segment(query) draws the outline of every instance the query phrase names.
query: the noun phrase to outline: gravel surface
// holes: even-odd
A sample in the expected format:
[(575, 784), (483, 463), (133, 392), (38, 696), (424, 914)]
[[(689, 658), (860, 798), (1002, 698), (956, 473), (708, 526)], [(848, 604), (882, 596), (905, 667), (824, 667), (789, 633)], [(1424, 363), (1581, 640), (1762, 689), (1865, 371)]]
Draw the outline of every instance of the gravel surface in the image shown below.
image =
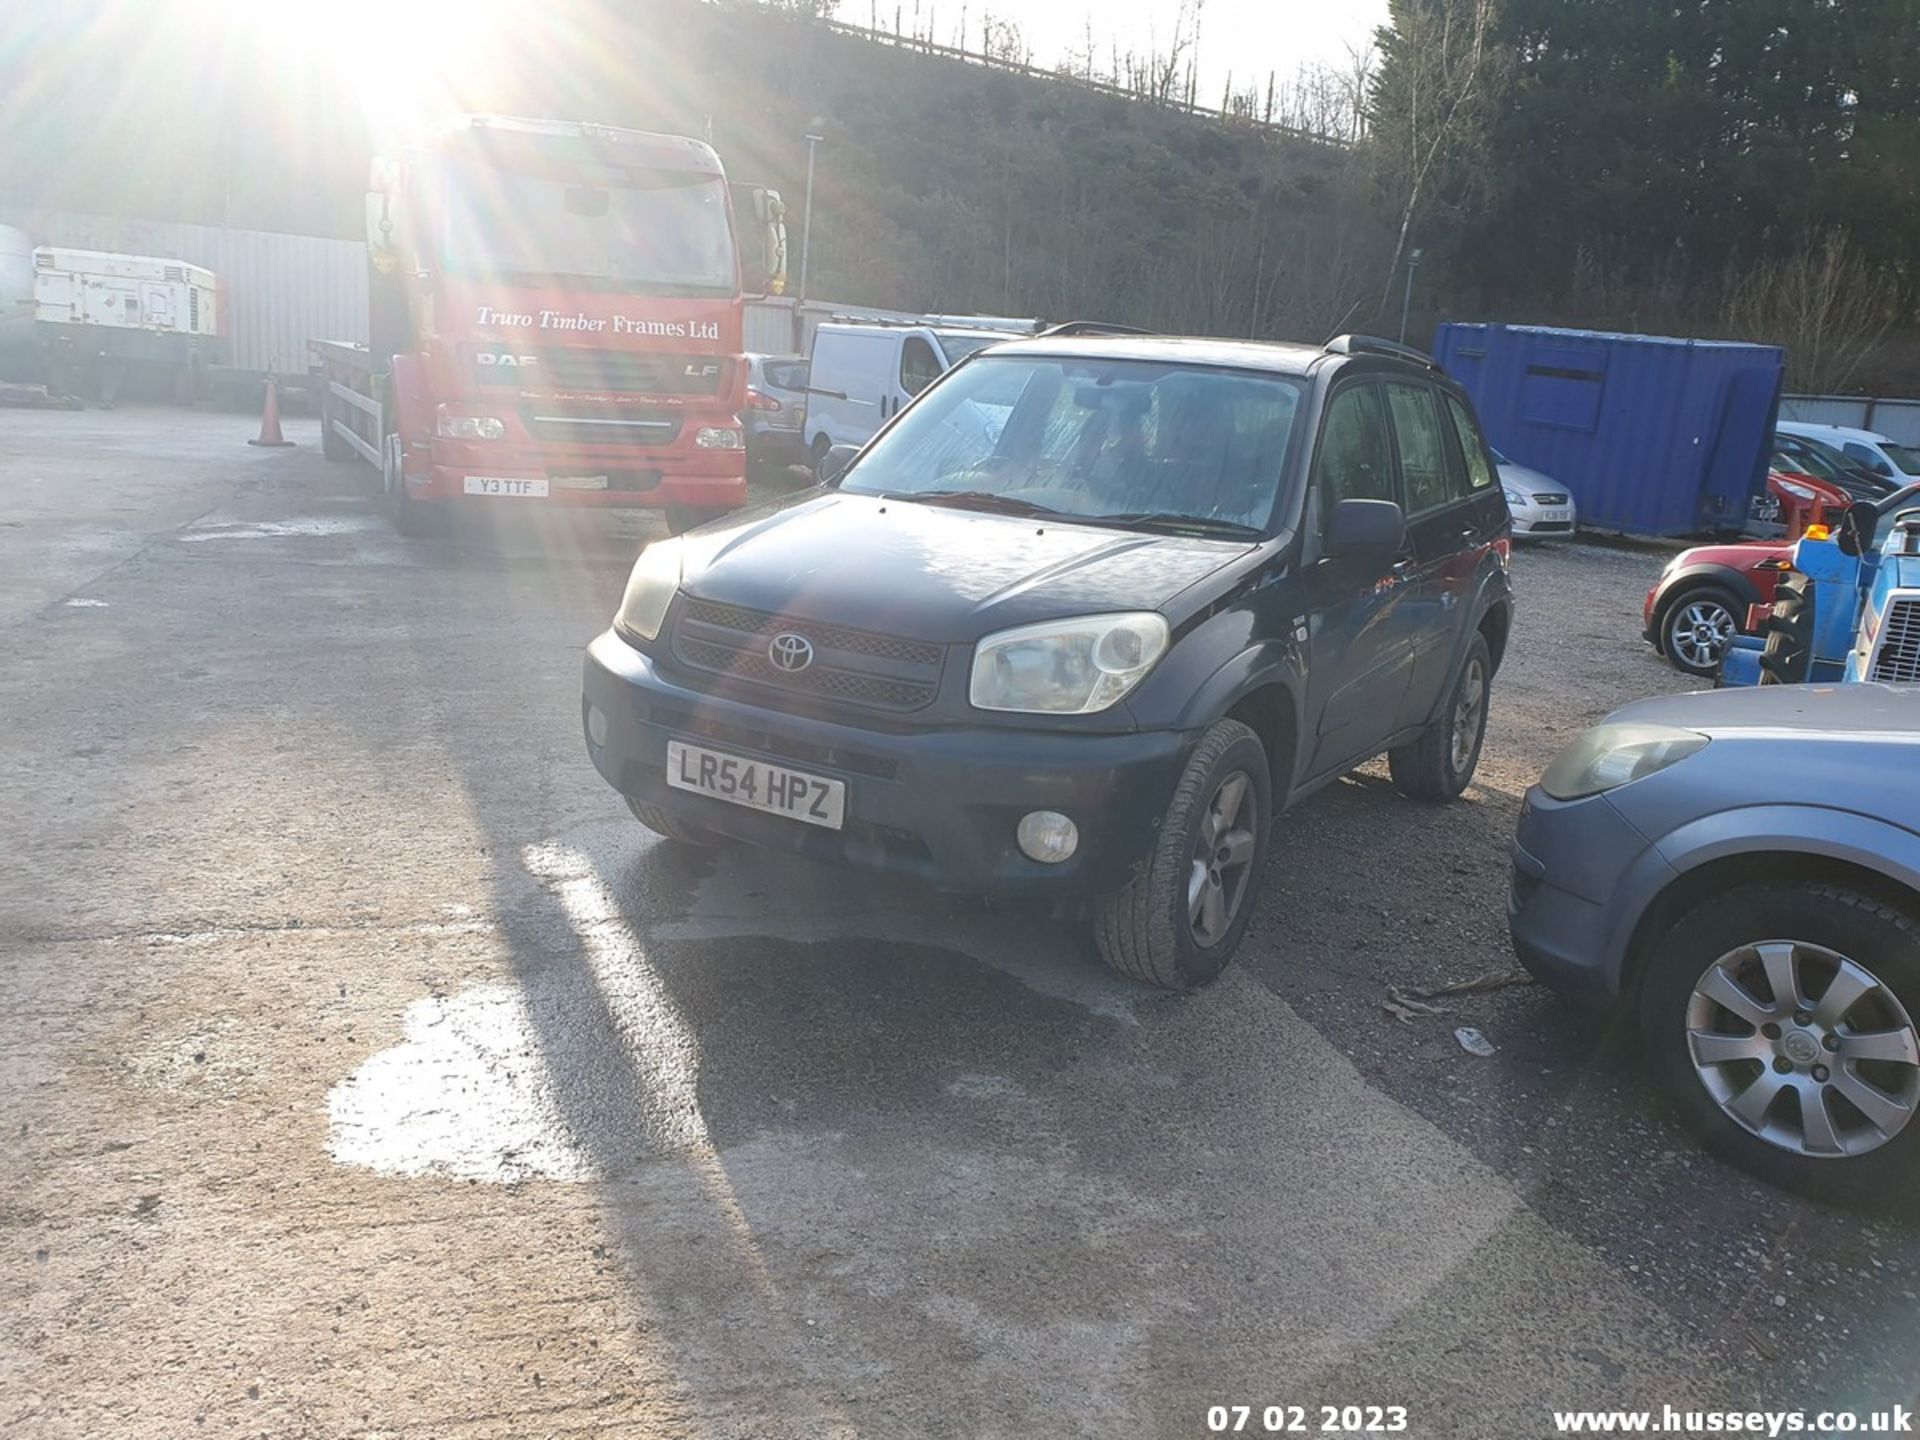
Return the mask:
[[(7, 845), (0, 912), (0, 1434), (30, 1436), (1205, 1436), (1208, 1405), (1353, 1404), (1407, 1405), (1412, 1436), (1543, 1436), (1557, 1407), (1887, 1408), (1920, 1390), (1920, 1245), (1911, 1229), (1837, 1214), (1765, 1189), (1698, 1153), (1643, 1085), (1631, 1046), (1531, 985), (1443, 1000), (1450, 1013), (1402, 1023), (1382, 1007), (1387, 993), (1512, 971), (1504, 930), (1507, 847), (1522, 790), (1575, 730), (1629, 698), (1689, 687), (1639, 640), (1639, 604), (1660, 552), (1563, 544), (1515, 557), (1521, 608), (1476, 786), (1445, 808), (1400, 801), (1374, 766), (1314, 796), (1284, 822), (1243, 963), (1201, 997), (1168, 999), (1107, 976), (1074, 928), (738, 849), (693, 856), (649, 840), (591, 770), (578, 737), (579, 651), (610, 613), (646, 519), (402, 541), (385, 527), (357, 469), (323, 464), (312, 421), (289, 422), (294, 451), (250, 450), (249, 418), (141, 409), (111, 414), (0, 413), (0, 790)], [(1453, 1027), (1481, 1028), (1495, 1054), (1465, 1054)]]

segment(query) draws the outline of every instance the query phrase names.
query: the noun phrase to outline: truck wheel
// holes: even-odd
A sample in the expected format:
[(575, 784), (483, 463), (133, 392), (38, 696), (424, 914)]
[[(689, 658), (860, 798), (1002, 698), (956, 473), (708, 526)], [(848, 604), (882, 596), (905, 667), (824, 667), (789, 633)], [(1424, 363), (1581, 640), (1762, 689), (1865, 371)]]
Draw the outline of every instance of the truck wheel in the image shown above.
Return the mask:
[(626, 802), (632, 814), (643, 826), (667, 840), (686, 845), (705, 848), (725, 844), (725, 838), (703, 828), (680, 820), (660, 808), (628, 796)]
[(1490, 652), (1483, 634), (1474, 634), (1453, 689), (1442, 711), (1413, 741), (1389, 752), (1390, 775), (1395, 786), (1406, 797), (1431, 802), (1449, 801), (1461, 794), (1473, 777), (1484, 739), (1490, 696), (1492, 666)]
[(321, 391), (320, 414), (322, 453), (325, 460), (340, 463), (357, 460), (361, 457), (350, 445), (334, 431), (333, 422), (338, 417), (341, 406), (324, 387)]
[(671, 505), (665, 508), (665, 521), (670, 534), (676, 535), (710, 522), (730, 513), (728, 507), (714, 507)]
[(396, 433), (386, 436), (383, 448), (382, 484), (386, 506), (395, 529), (404, 536), (417, 537), (429, 533), (436, 518), (427, 508), (410, 500), (404, 480), (402, 440)]
[(1779, 577), (1774, 604), (1765, 626), (1765, 645), (1760, 660), (1761, 684), (1801, 684), (1808, 678), (1815, 613), (1815, 598), (1810, 579), (1799, 571), (1789, 571)]
[(1657, 939), (1639, 991), (1639, 1020), (1648, 1062), (1681, 1114), (1708, 1149), (1776, 1185), (1825, 1198), (1896, 1205), (1910, 1197), (1920, 1164), (1920, 924), (1911, 916), (1842, 885), (1784, 883), (1739, 887), (1704, 900)]
[(1722, 587), (1707, 585), (1686, 590), (1669, 601), (1661, 622), (1661, 648), (1671, 664), (1683, 673), (1702, 678), (1712, 678), (1718, 671), (1729, 641), (1740, 629), (1736, 599)]
[(1192, 991), (1216, 979), (1232, 958), (1255, 906), (1266, 852), (1271, 786), (1266, 749), (1252, 729), (1234, 720), (1220, 720), (1207, 731), (1193, 753), (1176, 788), (1152, 854), (1127, 888), (1103, 901), (1094, 921), (1094, 939), (1104, 961), (1114, 970), (1133, 979), (1168, 990)]

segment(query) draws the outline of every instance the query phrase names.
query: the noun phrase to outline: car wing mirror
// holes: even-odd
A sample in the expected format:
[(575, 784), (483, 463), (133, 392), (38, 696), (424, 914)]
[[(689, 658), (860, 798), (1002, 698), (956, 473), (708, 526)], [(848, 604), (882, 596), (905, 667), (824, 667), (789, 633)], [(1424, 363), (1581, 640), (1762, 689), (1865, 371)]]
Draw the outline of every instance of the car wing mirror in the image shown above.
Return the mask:
[(1365, 560), (1384, 561), (1398, 554), (1405, 545), (1407, 530), (1403, 511), (1396, 502), (1373, 499), (1347, 499), (1337, 502), (1329, 517), (1324, 536), (1324, 553), (1331, 557)]
[(859, 451), (859, 447), (851, 444), (835, 444), (828, 449), (819, 466), (818, 477), (822, 483), (832, 483), (840, 478)]

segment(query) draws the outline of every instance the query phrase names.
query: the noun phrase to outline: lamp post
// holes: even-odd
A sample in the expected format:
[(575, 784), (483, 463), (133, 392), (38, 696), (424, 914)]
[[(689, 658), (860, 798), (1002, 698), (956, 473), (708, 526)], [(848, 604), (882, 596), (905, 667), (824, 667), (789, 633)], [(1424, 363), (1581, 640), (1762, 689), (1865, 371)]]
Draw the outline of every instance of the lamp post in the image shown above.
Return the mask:
[(804, 305), (808, 291), (812, 199), (817, 145), (824, 139), (825, 120), (819, 116), (813, 116), (805, 136), (808, 147), (807, 174), (804, 201), (803, 232), (798, 297), (800, 304)]
[(1405, 344), (1409, 317), (1411, 291), (1414, 280), (1414, 274), (1420, 264), (1423, 252), (1420, 248), (1413, 248), (1407, 255), (1407, 269), (1399, 334), (1399, 342)]

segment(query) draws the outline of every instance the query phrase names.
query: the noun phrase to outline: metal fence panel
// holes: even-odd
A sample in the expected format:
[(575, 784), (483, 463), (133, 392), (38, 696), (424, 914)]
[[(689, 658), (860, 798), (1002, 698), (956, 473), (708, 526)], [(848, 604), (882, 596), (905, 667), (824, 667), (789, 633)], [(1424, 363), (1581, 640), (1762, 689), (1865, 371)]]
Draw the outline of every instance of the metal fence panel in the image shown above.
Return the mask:
[(318, 338), (366, 342), (368, 325), (367, 262), (363, 243), (280, 233), (50, 211), (16, 220), (37, 245), (51, 245), (179, 259), (212, 270), (223, 284), (227, 364), (244, 369), (293, 373), (307, 369), (307, 341)]
[(1782, 395), (1781, 419), (1816, 424), (1828, 424), (1868, 430), (1905, 445), (1920, 447), (1920, 399), (1884, 397)]

